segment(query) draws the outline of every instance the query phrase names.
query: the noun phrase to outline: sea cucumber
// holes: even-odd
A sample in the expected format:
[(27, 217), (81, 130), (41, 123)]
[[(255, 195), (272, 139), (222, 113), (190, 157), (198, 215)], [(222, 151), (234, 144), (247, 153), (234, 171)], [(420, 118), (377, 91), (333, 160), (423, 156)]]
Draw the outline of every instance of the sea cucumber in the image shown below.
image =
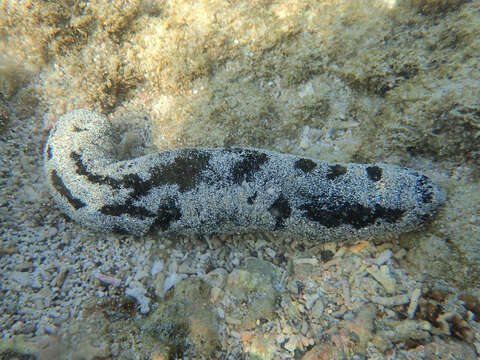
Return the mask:
[(385, 164), (335, 164), (304, 157), (253, 148), (181, 148), (162, 151), (123, 161), (116, 156), (115, 125), (103, 115), (86, 110), (76, 110), (61, 117), (51, 130), (44, 152), (45, 170), (50, 190), (58, 206), (71, 218), (84, 225), (104, 231), (116, 231), (140, 235), (153, 231), (176, 234), (216, 234), (264, 231), (276, 231), (328, 241), (392, 234), (413, 230), (431, 216), (446, 199), (446, 193), (423, 174), (413, 169)]

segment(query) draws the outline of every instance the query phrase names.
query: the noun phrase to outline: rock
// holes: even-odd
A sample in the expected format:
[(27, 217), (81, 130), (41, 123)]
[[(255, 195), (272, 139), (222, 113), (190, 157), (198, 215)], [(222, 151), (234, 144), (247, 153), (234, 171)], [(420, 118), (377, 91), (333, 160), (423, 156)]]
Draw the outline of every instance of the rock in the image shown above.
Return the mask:
[(19, 285), (27, 287), (31, 287), (35, 289), (38, 289), (42, 287), (42, 286), (38, 279), (35, 277), (30, 273), (23, 272), (17, 271), (15, 271), (10, 274), (10, 278), (14, 281), (18, 283)]
[(360, 347), (365, 348), (372, 337), (374, 333), (374, 320), (376, 316), (376, 305), (368, 304), (361, 308), (361, 309), (355, 317), (354, 319), (346, 321), (343, 324), (344, 328), (348, 329), (349, 331), (354, 333), (358, 338)]
[(267, 360), (276, 359), (275, 355), (277, 351), (275, 342), (273, 338), (267, 334), (257, 334), (246, 332), (242, 333), (243, 350), (248, 354), (250, 358), (254, 359), (258, 359)]
[(390, 274), (389, 270), (390, 269), (386, 266), (383, 265), (378, 267), (376, 266), (372, 266), (368, 268), (367, 267), (367, 272), (371, 274), (384, 288), (387, 292), (387, 293), (391, 294), (395, 292), (396, 286), (396, 282), (392, 275)]
[(311, 316), (318, 319), (322, 317), (324, 309), (324, 305), (322, 299), (318, 298), (320, 299), (317, 299), (313, 306), (311, 310)]
[(386, 249), (388, 250), (383, 251), (379, 254), (377, 256), (374, 261), (375, 264), (379, 266), (383, 265), (386, 262), (391, 258), (393, 254), (391, 250), (390, 249)]
[(206, 275), (206, 279), (205, 279), (212, 287), (216, 287), (223, 288), (224, 285), (228, 275), (228, 273), (225, 269), (221, 268), (217, 268)]
[(231, 316), (241, 320), (240, 328), (247, 329), (254, 327), (258, 319), (271, 317), (275, 310), (280, 278), (282, 273), (281, 269), (268, 262), (254, 258), (247, 259), (245, 266), (234, 269), (228, 277), (226, 291), (231, 293), (233, 303)]
[(146, 314), (150, 311), (149, 302), (150, 304), (150, 299), (144, 295), (148, 292), (142, 287), (138, 286), (137, 287), (131, 288), (126, 289), (125, 293), (126, 295), (134, 297), (137, 301), (139, 305), (140, 309), (139, 309), (142, 314)]
[(178, 282), (173, 290), (173, 294), (169, 299), (159, 303), (157, 308), (140, 325), (146, 336), (143, 341), (145, 351), (151, 348), (151, 353), (155, 353), (159, 356), (168, 356), (165, 358), (182, 358), (194, 354), (200, 357), (209, 357), (219, 343), (218, 332), (219, 323), (210, 303), (210, 286), (203, 280), (199, 278), (188, 278)]
[(431, 324), (426, 321), (408, 320), (403, 320), (401, 321), (384, 319), (386, 320), (381, 321), (381, 325), (378, 327), (386, 327), (386, 330), (378, 331), (377, 335), (387, 338), (394, 343), (398, 343), (407, 341), (409, 339), (417, 340), (423, 343), (427, 343), (431, 341), (430, 331), (432, 328)]
[(392, 306), (403, 305), (409, 303), (410, 299), (409, 295), (407, 294), (401, 294), (403, 295), (399, 295), (390, 297), (372, 296), (371, 301), (377, 304), (383, 305), (386, 306)]

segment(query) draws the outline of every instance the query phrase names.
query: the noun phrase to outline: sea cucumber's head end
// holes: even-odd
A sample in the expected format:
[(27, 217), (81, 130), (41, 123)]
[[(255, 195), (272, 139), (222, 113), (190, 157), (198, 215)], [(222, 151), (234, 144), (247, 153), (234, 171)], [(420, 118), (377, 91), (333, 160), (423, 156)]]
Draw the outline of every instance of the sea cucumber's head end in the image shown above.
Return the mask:
[(446, 191), (434, 182), (429, 179), (425, 176), (421, 176), (417, 183), (417, 193), (422, 206), (420, 207), (424, 208), (425, 212), (428, 217), (434, 214), (437, 209), (446, 202), (448, 197)]

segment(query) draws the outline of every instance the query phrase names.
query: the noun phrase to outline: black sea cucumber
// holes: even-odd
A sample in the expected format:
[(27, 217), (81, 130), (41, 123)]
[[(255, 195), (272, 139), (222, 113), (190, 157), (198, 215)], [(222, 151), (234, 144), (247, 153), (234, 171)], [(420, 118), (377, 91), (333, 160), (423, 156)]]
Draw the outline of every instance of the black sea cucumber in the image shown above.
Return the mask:
[(412, 169), (384, 164), (333, 164), (313, 159), (254, 148), (187, 148), (173, 149), (126, 160), (117, 159), (111, 122), (103, 115), (85, 110), (77, 110), (63, 116), (52, 129), (45, 148), (45, 171), (52, 194), (60, 208), (74, 220), (100, 230), (125, 232), (139, 235), (154, 231), (183, 234), (212, 234), (266, 231), (277, 231), (329, 241), (374, 236), (412, 230), (433, 213), (446, 199), (446, 193), (423, 174)]

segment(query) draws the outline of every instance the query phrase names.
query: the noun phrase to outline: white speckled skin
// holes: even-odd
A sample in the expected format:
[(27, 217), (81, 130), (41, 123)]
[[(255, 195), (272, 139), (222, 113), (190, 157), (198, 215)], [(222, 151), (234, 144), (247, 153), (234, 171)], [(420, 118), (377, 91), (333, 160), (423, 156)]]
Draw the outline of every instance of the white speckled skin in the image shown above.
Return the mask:
[(324, 241), (344, 240), (412, 230), (433, 213), (446, 200), (446, 194), (426, 177), (415, 170), (384, 164), (330, 164), (322, 161), (257, 149), (219, 148), (208, 149), (204, 148), (173, 149), (122, 161), (115, 158), (115, 144), (112, 125), (104, 115), (85, 110), (76, 110), (61, 117), (51, 132), (45, 148), (45, 171), (52, 194), (59, 207), (74, 220), (100, 230), (126, 232), (139, 235), (152, 231), (185, 234), (211, 234), (262, 231), (278, 231), (315, 238)]

